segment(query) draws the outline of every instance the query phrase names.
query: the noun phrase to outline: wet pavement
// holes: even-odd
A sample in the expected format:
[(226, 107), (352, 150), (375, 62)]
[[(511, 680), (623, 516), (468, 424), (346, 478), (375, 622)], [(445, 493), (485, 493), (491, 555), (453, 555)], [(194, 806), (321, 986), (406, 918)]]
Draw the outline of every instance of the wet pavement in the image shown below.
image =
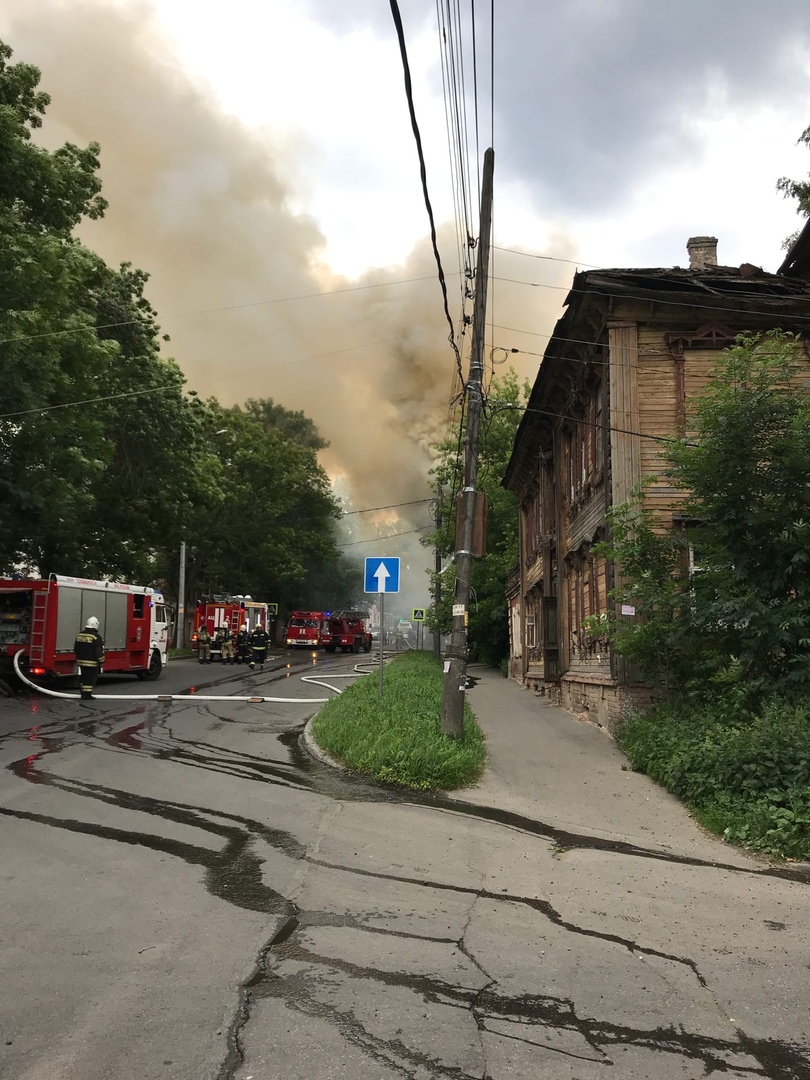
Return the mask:
[(257, 703), (201, 700), (76, 702), (26, 697), (0, 701), (3, 918), (0, 922), (4, 975), (0, 988), (0, 1076), (22, 1080), (92, 1080), (119, 1077), (232, 1080), (554, 1078), (810, 1077), (808, 874), (805, 865), (770, 866), (703, 834), (676, 801), (633, 772), (606, 735), (487, 671), (477, 670), (468, 697), (488, 735), (490, 766), (479, 787), (453, 796), (415, 797), (337, 772), (305, 753), (300, 733), (317, 706), (295, 702), (321, 693), (300, 674), (345, 675), (357, 657), (283, 657), (260, 674), (175, 662), (158, 684), (103, 680), (101, 693), (177, 693), (194, 682), (199, 693), (265, 694), (294, 700)]

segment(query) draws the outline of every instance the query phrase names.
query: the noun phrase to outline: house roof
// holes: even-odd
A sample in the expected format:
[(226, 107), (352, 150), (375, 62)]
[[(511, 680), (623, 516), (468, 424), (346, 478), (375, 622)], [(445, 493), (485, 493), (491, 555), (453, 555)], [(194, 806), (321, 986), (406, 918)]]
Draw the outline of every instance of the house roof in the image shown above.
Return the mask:
[[(559, 418), (574, 368), (579, 367), (577, 354), (583, 345), (592, 353), (598, 325), (600, 334), (611, 317), (620, 318), (617, 305), (626, 300), (665, 304), (672, 314), (671, 329), (683, 326), (689, 309), (701, 308), (709, 320), (726, 323), (743, 331), (778, 325), (774, 317), (799, 314), (796, 307), (802, 307), (810, 318), (810, 282), (797, 275), (775, 274), (746, 263), (738, 267), (712, 265), (702, 269), (668, 268), (602, 269), (577, 272), (564, 302), (565, 312), (558, 321), (544, 353), (526, 410), (515, 436), (513, 450), (502, 484), (509, 489), (519, 485), (524, 469), (519, 450), (531, 433), (542, 449), (542, 435), (549, 439), (554, 420)], [(807, 235), (808, 267), (810, 271), (810, 221), (803, 234)], [(752, 316), (749, 325), (742, 324), (743, 315)]]
[(778, 270), (777, 274), (810, 280), (810, 219), (808, 219), (803, 228), (799, 233)]

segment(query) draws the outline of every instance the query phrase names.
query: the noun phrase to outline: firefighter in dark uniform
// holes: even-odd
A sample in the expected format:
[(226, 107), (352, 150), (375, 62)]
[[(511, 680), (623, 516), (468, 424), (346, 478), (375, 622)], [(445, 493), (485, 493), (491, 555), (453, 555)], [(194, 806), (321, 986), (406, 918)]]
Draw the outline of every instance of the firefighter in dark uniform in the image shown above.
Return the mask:
[(204, 622), (199, 628), (197, 637), (198, 655), (198, 660), (200, 664), (211, 664), (211, 636)]
[(74, 645), (74, 650), (79, 667), (80, 677), (80, 695), (82, 700), (90, 700), (94, 697), (93, 693), (104, 659), (104, 645), (103, 640), (98, 630), (99, 622), (96, 617), (91, 616), (86, 621), (84, 630), (77, 635)]
[(241, 626), (236, 638), (236, 663), (247, 663), (250, 658), (250, 642), (247, 624), (246, 623)]
[(250, 663), (250, 668), (254, 670), (257, 663), (262, 669), (267, 656), (267, 650), (269, 642), (269, 638), (263, 626), (258, 624), (250, 635), (250, 646), (251, 650)]

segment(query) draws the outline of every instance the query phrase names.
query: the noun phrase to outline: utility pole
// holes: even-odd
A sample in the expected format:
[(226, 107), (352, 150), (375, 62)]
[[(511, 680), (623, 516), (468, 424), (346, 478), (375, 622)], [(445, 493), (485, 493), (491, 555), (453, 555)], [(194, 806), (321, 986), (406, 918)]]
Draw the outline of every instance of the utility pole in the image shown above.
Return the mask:
[[(441, 657), (441, 635), (438, 628), (438, 623), (442, 597), (441, 566), (441, 553), (439, 544), (440, 536), (438, 537), (435, 552), (435, 574), (434, 597), (434, 655), (438, 661)], [(443, 491), (440, 485), (437, 490), (436, 501), (436, 530), (439, 535), (442, 524), (442, 505)]]
[(455, 580), (451, 639), (445, 653), (442, 700), (441, 731), (450, 738), (461, 738), (463, 734), (467, 662), (467, 627), (470, 596), (475, 516), (475, 498), (480, 422), (482, 407), (483, 357), (486, 323), (486, 308), (494, 166), (494, 151), (489, 147), (484, 156), (472, 339), (469, 375), (466, 388), (467, 410), (464, 467), (464, 481), (457, 511), (463, 515), (462, 529), (455, 534), (461, 539), (455, 554)]
[(178, 610), (177, 617), (178, 621), (176, 639), (176, 647), (180, 649), (184, 648), (185, 612), (186, 544), (183, 539), (180, 548), (178, 594)]

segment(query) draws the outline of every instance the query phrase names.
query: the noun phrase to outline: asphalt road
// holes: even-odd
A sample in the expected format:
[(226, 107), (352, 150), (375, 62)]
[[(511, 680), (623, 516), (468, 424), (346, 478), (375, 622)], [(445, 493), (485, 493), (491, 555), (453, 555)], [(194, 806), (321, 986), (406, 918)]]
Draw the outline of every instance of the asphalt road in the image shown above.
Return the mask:
[[(389, 1077), (456, 1080), (746, 1077), (809, 1078), (807, 884), (801, 874), (786, 875), (702, 835), (677, 804), (643, 778), (621, 770), (621, 756), (606, 735), (538, 702), (496, 676), (485, 677), (469, 693), (490, 731), (491, 766), (481, 786), (454, 799), (406, 797), (335, 771), (301, 750), (300, 733), (322, 690), (300, 680), (309, 673), (339, 685), (360, 657), (283, 656), (262, 674), (176, 661), (157, 684), (102, 679), (100, 694), (197, 692), (173, 701), (60, 701), (27, 696), (0, 703), (2, 917), (0, 921), (0, 1077), (16, 1080), (385, 1080)], [(286, 696), (290, 702), (203, 701), (205, 694)]]

